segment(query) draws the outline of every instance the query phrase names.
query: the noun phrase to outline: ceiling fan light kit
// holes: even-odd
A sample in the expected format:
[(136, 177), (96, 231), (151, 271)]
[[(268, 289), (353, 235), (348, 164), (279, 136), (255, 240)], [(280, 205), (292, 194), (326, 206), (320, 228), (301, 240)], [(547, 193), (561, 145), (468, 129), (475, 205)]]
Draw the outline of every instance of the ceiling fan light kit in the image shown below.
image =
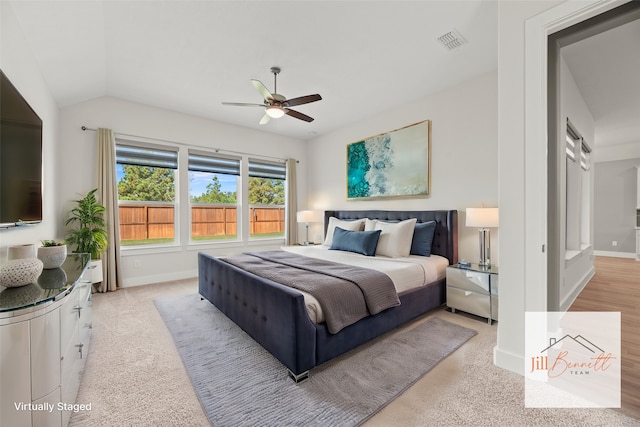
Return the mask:
[(308, 122), (314, 121), (313, 118), (297, 111), (291, 109), (288, 107), (301, 105), (321, 100), (322, 98), (319, 94), (309, 95), (295, 98), (287, 100), (283, 95), (277, 93), (277, 76), (281, 70), (279, 67), (272, 67), (271, 71), (274, 76), (274, 93), (272, 93), (258, 80), (253, 79), (251, 82), (264, 99), (262, 104), (223, 102), (222, 105), (241, 106), (256, 106), (265, 108), (265, 114), (259, 123), (264, 124), (268, 122), (271, 118), (279, 118), (286, 115)]
[(279, 118), (285, 115), (285, 111), (279, 106), (275, 105), (271, 105), (266, 107), (266, 114), (267, 114), (272, 118)]

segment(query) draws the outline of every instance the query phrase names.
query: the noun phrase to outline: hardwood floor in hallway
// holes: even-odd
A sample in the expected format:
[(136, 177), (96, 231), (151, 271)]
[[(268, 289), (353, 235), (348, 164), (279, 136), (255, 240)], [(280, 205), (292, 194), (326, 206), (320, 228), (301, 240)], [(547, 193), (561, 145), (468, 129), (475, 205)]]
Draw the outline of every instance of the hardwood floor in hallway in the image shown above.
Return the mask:
[(626, 258), (595, 257), (595, 274), (568, 311), (621, 311), (621, 330), (622, 374), (621, 388), (622, 412), (629, 416), (640, 419), (640, 261)]

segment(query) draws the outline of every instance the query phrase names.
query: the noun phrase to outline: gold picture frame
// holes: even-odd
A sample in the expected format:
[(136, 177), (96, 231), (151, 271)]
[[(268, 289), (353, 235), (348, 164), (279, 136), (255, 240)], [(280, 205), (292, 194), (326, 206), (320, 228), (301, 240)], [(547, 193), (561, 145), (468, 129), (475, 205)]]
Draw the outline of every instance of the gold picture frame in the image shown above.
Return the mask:
[(346, 186), (347, 200), (389, 198), (426, 197), (430, 196), (431, 120), (424, 120), (395, 130), (370, 137), (347, 145), (347, 181)]

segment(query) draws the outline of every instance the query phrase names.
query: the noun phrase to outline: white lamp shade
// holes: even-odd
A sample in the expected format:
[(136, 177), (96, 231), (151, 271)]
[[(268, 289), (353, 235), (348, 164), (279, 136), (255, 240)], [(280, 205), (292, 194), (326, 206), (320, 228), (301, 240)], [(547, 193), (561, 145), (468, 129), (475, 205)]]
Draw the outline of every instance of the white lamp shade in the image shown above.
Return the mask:
[(499, 223), (499, 208), (466, 208), (466, 227), (489, 228), (497, 228)]
[(322, 219), (320, 215), (320, 211), (307, 210), (297, 211), (297, 223), (311, 223), (322, 222)]

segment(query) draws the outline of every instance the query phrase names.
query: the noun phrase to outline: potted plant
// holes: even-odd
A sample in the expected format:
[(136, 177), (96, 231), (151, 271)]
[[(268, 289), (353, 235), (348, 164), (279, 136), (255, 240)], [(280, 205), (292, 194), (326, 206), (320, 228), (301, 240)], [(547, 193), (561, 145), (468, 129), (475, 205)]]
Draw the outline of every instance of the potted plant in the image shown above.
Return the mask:
[(46, 240), (41, 240), (42, 246), (38, 248), (37, 256), (43, 263), (43, 269), (51, 269), (60, 267), (66, 259), (67, 253), (67, 247), (64, 241)]
[(108, 237), (103, 216), (105, 212), (105, 207), (97, 202), (96, 196), (97, 188), (90, 191), (82, 198), (76, 201), (76, 206), (70, 211), (69, 216), (64, 225), (71, 226), (66, 238), (66, 242), (71, 245), (75, 246), (74, 252), (79, 253), (91, 253), (92, 265), (93, 284), (102, 281), (102, 263), (100, 259), (102, 253), (107, 246), (108, 242)]

